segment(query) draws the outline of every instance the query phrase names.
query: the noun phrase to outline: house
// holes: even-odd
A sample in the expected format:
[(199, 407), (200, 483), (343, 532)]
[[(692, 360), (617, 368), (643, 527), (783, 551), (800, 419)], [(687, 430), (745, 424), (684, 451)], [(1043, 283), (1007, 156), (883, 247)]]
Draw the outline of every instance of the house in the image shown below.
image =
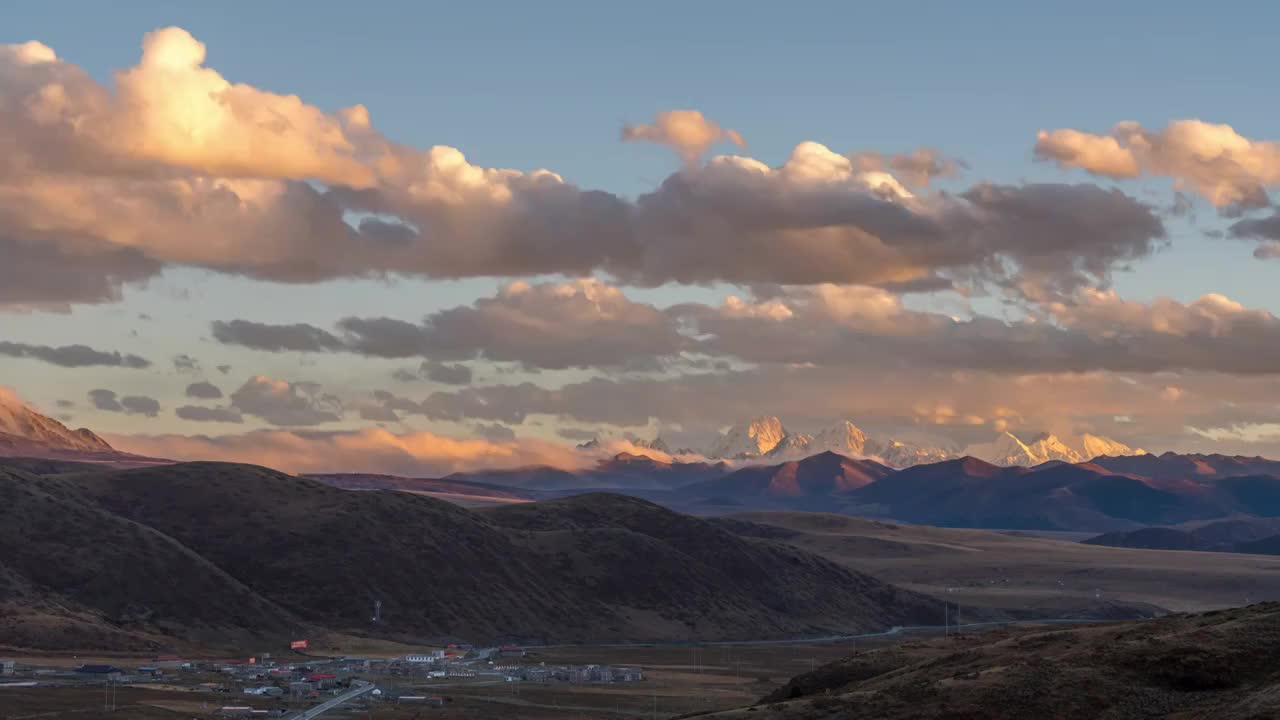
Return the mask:
[(405, 656), (404, 661), (410, 663), (428, 663), (437, 662), (443, 659), (445, 655), (444, 650), (438, 650), (428, 653), (413, 654)]
[(118, 681), (123, 677), (123, 671), (111, 665), (89, 664), (79, 666), (75, 669), (75, 673), (83, 679), (109, 680)]
[(296, 697), (306, 696), (315, 690), (315, 686), (311, 683), (307, 682), (293, 682), (289, 684), (289, 694)]
[(0, 675), (11, 675), (15, 673), (16, 669), (16, 661), (6, 660), (0, 662)]

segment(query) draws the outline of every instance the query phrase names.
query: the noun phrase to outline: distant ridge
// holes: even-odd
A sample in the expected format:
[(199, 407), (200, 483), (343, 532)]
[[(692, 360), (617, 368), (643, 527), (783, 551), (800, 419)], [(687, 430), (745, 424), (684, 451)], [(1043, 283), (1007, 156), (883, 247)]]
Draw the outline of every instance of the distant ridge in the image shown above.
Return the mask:
[(166, 461), (129, 454), (117, 450), (88, 428), (73, 430), (56, 420), (40, 413), (24, 402), (13, 392), (0, 386), (0, 457), (24, 457), (102, 463), (120, 466), (148, 464)]

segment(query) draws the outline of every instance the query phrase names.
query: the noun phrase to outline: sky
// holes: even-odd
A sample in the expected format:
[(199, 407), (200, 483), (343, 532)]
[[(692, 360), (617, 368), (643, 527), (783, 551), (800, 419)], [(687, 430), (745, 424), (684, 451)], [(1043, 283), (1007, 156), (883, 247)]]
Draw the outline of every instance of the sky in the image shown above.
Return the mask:
[(93, 427), (121, 448), (168, 457), (246, 459), (287, 467), (432, 473), (483, 465), (584, 462), (573, 445), (597, 437), (616, 447), (660, 434), (671, 444), (702, 448), (730, 423), (769, 414), (806, 433), (847, 418), (879, 437), (957, 448), (1012, 433), (1102, 434), (1139, 448), (1280, 455), (1280, 300), (1272, 280), (1280, 257), (1280, 218), (1273, 209), (1280, 159), (1267, 53), (1277, 12), (1270, 4), (1073, 3), (1069, 10), (996, 2), (899, 7), (822, 2), (759, 9), (733, 4), (468, 3), (236, 4), (212, 7), (135, 3), (28, 4), (8, 11), (0, 39), (0, 383), (67, 424)]

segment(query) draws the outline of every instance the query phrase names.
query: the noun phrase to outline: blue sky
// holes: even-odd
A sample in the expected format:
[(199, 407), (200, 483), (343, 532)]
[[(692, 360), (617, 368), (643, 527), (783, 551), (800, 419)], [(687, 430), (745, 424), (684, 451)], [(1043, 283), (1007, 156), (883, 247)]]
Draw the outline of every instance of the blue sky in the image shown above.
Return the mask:
[[(208, 46), (207, 63), (229, 80), (292, 95), (327, 112), (363, 103), (381, 134), (412, 147), (456, 146), (477, 166), (531, 170), (548, 167), (573, 184), (633, 198), (653, 190), (681, 166), (671, 153), (646, 143), (620, 143), (620, 128), (668, 109), (692, 108), (746, 136), (745, 155), (779, 166), (799, 141), (818, 141), (838, 153), (905, 152), (926, 145), (963, 161), (968, 169), (929, 188), (958, 193), (978, 183), (1088, 182), (1117, 188), (1161, 211), (1173, 203), (1173, 181), (1162, 176), (1116, 181), (1034, 160), (1036, 131), (1067, 127), (1100, 134), (1125, 119), (1156, 129), (1181, 118), (1228, 123), (1244, 137), (1267, 140), (1277, 135), (1269, 55), (1279, 11), (1271, 4), (1081, 3), (1048, 8), (1032, 3), (803, 3), (759, 8), (736, 3), (653, 3), (627, 7), (601, 3), (233, 3), (220, 6), (155, 2), (104, 3), (28, 3), (8, 9), (0, 43), (38, 40), (109, 87), (113, 71), (137, 64), (143, 34), (163, 26), (179, 25)], [(347, 394), (380, 389), (392, 368), (417, 364), (341, 355), (310, 357), (252, 352), (210, 341), (207, 328), (214, 320), (251, 317), (260, 322), (330, 327), (341, 316), (387, 316), (408, 321), (494, 293), (505, 280), (339, 280), (307, 285), (281, 285), (174, 265), (147, 285), (126, 285), (122, 302), (76, 305), (71, 312), (0, 313), (1, 339), (36, 345), (87, 344), (97, 348), (134, 347), (160, 365), (178, 351), (200, 355), (206, 367), (234, 364), (227, 391), (254, 374), (344, 386)], [(1233, 222), (1193, 193), (1194, 218), (1165, 216), (1170, 246), (1113, 271), (1114, 286), (1123, 298), (1144, 303), (1166, 296), (1187, 304), (1208, 293), (1222, 293), (1250, 308), (1280, 312), (1272, 263), (1253, 260), (1251, 243), (1203, 237)], [(0, 360), (5, 379), (43, 407), (102, 385), (124, 393), (161, 395), (167, 408), (181, 402), (182, 376), (157, 377), (119, 369), (68, 372), (28, 360)], [(628, 297), (660, 306), (693, 301), (711, 303), (748, 288), (718, 283), (627, 289)], [(79, 408), (74, 419), (123, 433), (162, 431), (159, 420)], [(960, 304), (954, 296), (910, 295), (907, 308), (952, 312)], [(1020, 320), (1027, 310), (980, 297), (972, 305), (978, 312)], [(595, 376), (584, 370), (511, 376), (543, 384)], [(403, 426), (466, 432), (468, 423), (414, 418)], [(521, 432), (550, 438), (556, 425), (550, 422)], [(480, 364), (478, 380), (500, 382)], [(339, 427), (356, 428), (362, 421), (346, 416)], [(177, 422), (183, 432), (210, 429)]]

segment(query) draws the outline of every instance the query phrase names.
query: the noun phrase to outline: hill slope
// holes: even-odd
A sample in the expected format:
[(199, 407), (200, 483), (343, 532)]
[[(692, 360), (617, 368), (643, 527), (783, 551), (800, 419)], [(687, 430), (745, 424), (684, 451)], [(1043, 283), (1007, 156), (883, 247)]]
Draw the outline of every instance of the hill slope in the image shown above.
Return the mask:
[(947, 719), (1100, 718), (1115, 720), (1157, 717), (1226, 720), (1273, 718), (1280, 714), (1280, 678), (1273, 661), (1280, 649), (1280, 604), (1270, 603), (1241, 609), (1197, 615), (1170, 617), (1146, 622), (1064, 628), (1029, 628), (943, 638), (862, 652), (797, 677), (750, 708), (706, 715), (721, 720), (800, 720), (853, 717), (871, 720)]
[(56, 649), (140, 649), (166, 646), (165, 635), (178, 635), (196, 641), (228, 641), (247, 635), (287, 635), (302, 626), (296, 617), (265, 600), (218, 567), (169, 536), (105, 510), (60, 479), (40, 478), (0, 467), (0, 607), (0, 645), (32, 646)]
[[(227, 626), (248, 633), (281, 634), (303, 622), (338, 631), (420, 640), (567, 642), (781, 637), (879, 629), (937, 615), (936, 602), (845, 569), (801, 550), (743, 537), (635, 498), (591, 495), (479, 514), (429, 497), (394, 491), (348, 491), (254, 466), (214, 463), (190, 463), (42, 478), (9, 472), (8, 494), (15, 496), (0, 518), (5, 597), (16, 607), (34, 609), (68, 598), (106, 617), (118, 617), (140, 602), (146, 609), (145, 630), (180, 637), (204, 637), (203, 628)], [(45, 643), (10, 629), (0, 642)], [(76, 573), (61, 575), (55, 559), (74, 557)], [(382, 601), (382, 623), (370, 622), (374, 601)]]

